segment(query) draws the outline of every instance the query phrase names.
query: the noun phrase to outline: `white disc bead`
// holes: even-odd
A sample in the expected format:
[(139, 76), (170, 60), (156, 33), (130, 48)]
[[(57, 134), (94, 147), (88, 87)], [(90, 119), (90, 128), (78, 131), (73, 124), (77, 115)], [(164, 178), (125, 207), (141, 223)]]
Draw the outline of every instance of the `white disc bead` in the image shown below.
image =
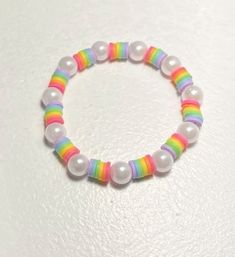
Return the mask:
[(47, 106), (50, 103), (56, 101), (57, 101), (61, 102), (63, 97), (62, 93), (57, 89), (55, 88), (50, 87), (52, 88), (47, 88), (44, 92), (42, 96), (42, 100), (41, 98), (43, 104), (45, 105), (43, 106)]
[(132, 172), (131, 168), (128, 163), (124, 162), (117, 162), (113, 164), (112, 163), (111, 170), (111, 177), (112, 181), (116, 184), (121, 185), (127, 184), (131, 180), (132, 176)]
[(184, 122), (180, 124), (177, 130), (178, 133), (181, 134), (187, 138), (189, 144), (196, 142), (199, 136), (200, 131), (198, 127), (194, 123), (190, 122)]
[(70, 76), (70, 77), (76, 74), (77, 70), (77, 64), (74, 58), (69, 56), (65, 56), (67, 57), (64, 57), (59, 61), (58, 68), (67, 72)]
[(173, 56), (168, 56), (162, 61), (161, 65), (161, 69), (162, 73), (168, 77), (170, 77), (172, 72), (177, 68), (179, 68), (181, 66), (181, 62), (180, 61), (177, 57)]
[(188, 87), (187, 87), (182, 93), (181, 97), (183, 101), (184, 100), (191, 99), (196, 100), (201, 104), (203, 100), (203, 94), (202, 90), (197, 86), (193, 85)]
[(48, 142), (53, 145), (54, 145), (62, 138), (66, 135), (66, 130), (64, 126), (62, 124), (58, 123), (52, 123), (46, 127), (45, 132), (45, 137)]
[(139, 62), (143, 60), (146, 52), (147, 50), (147, 46), (144, 42), (140, 41), (134, 41), (136, 42), (132, 42), (129, 47), (128, 51), (129, 57), (130, 59), (136, 62)]
[(161, 173), (165, 173), (170, 171), (173, 165), (174, 161), (171, 155), (167, 151), (161, 150), (157, 150), (159, 151), (154, 152), (152, 156), (154, 160), (156, 167), (157, 172)]
[(101, 62), (107, 60), (108, 58), (108, 44), (106, 42), (102, 41), (98, 41), (96, 42), (91, 46), (93, 47), (91, 47), (94, 52), (96, 56), (96, 60)]
[(89, 162), (88, 158), (84, 155), (80, 154), (75, 154), (77, 155), (72, 156), (69, 160), (67, 165), (68, 171), (73, 177), (79, 177), (83, 176), (87, 173), (88, 165), (89, 167)]

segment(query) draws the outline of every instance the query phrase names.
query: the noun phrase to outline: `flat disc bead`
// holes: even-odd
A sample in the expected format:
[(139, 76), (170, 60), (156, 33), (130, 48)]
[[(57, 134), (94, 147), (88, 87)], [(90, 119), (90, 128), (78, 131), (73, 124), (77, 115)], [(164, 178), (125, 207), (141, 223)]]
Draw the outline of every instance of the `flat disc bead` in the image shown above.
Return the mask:
[(67, 72), (70, 76), (70, 77), (76, 74), (77, 70), (77, 64), (74, 58), (70, 56), (65, 56), (67, 57), (64, 57), (59, 61), (58, 68)]
[(77, 154), (73, 156), (69, 159), (67, 166), (69, 174), (73, 176), (74, 177), (81, 177), (87, 174), (87, 170), (89, 165), (89, 161), (87, 157), (85, 155), (79, 154)]
[(169, 172), (172, 168), (174, 161), (171, 155), (171, 154), (166, 151), (162, 150), (157, 150), (159, 151), (154, 152), (152, 156), (154, 160), (156, 167), (156, 171), (159, 173), (165, 173)]
[(188, 87), (182, 92), (182, 93), (181, 97), (182, 101), (189, 99), (197, 100), (200, 104), (202, 103), (203, 99), (203, 94), (202, 90), (197, 86), (193, 85)]
[(132, 177), (132, 172), (131, 168), (128, 163), (124, 162), (117, 162), (113, 164), (112, 163), (111, 170), (111, 180), (116, 184), (120, 185), (124, 185), (130, 182), (130, 181)]
[(137, 62), (139, 62), (143, 60), (146, 52), (147, 50), (147, 46), (144, 42), (140, 41), (134, 41), (136, 42), (132, 42), (129, 46), (129, 51), (128, 49), (129, 54), (129, 58), (134, 61)]
[(188, 141), (189, 144), (195, 143), (197, 140), (199, 136), (200, 131), (198, 127), (194, 123), (190, 122), (184, 122), (180, 124), (177, 130), (178, 133), (186, 137)]
[(45, 106), (46, 106), (51, 103), (54, 102), (61, 102), (63, 97), (62, 93), (56, 88), (55, 88), (49, 87), (51, 88), (47, 88), (44, 92), (42, 96), (42, 99), (41, 100), (44, 105)]
[(46, 139), (51, 145), (55, 145), (58, 141), (66, 135), (66, 130), (64, 126), (62, 124), (58, 123), (53, 123), (49, 125), (48, 125), (45, 130), (45, 134), (44, 134)]
[(168, 56), (162, 61), (161, 65), (161, 69), (162, 73), (168, 77), (170, 77), (173, 71), (181, 66), (181, 62), (180, 61), (177, 57), (173, 56)]
[(108, 58), (108, 44), (106, 42), (102, 41), (98, 41), (96, 42), (91, 46), (93, 47), (91, 47), (94, 52), (96, 56), (96, 60), (101, 62), (107, 60)]

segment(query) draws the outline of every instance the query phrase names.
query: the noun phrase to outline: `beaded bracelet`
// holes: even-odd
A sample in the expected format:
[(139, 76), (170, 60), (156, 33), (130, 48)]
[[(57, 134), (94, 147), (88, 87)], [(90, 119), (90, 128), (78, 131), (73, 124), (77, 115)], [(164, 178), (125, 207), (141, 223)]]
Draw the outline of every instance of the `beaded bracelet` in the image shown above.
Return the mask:
[[(144, 42), (136, 41), (129, 45), (127, 42), (107, 43), (98, 40), (92, 47), (80, 51), (71, 57), (67, 56), (60, 60), (57, 68), (52, 76), (48, 87), (43, 94), (42, 101), (45, 107), (45, 113), (44, 117), (45, 127), (45, 137), (48, 143), (54, 147), (55, 151), (65, 164), (69, 175), (75, 178), (83, 177), (85, 175), (98, 181), (106, 183), (111, 180), (115, 184), (124, 185), (133, 180), (153, 175), (163, 174), (170, 171), (175, 160), (179, 158), (189, 145), (197, 141), (199, 134), (199, 130), (203, 122), (203, 118), (200, 109), (203, 97), (201, 89), (193, 84), (192, 76), (181, 64), (178, 58), (173, 56), (168, 56), (162, 49), (150, 46), (149, 49)], [(161, 147), (161, 149), (153, 153), (152, 155), (148, 154), (140, 158), (126, 162), (118, 162), (111, 164), (110, 162), (93, 159), (88, 160), (86, 156), (80, 153), (80, 151), (71, 141), (66, 135), (66, 130), (64, 126), (62, 98), (68, 82), (71, 77), (78, 71), (80, 72), (98, 62), (121, 60), (126, 60), (129, 59), (134, 62), (143, 62), (158, 69), (174, 83), (178, 93), (181, 97), (181, 102), (183, 121), (179, 126), (176, 132), (171, 135)]]

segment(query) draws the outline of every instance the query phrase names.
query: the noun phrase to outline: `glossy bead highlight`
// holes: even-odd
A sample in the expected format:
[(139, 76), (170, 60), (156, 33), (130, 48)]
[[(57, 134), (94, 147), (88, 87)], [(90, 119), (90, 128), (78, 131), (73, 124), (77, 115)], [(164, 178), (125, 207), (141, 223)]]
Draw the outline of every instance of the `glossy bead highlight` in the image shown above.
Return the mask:
[(124, 162), (117, 162), (113, 164), (112, 163), (111, 170), (111, 178), (114, 183), (119, 185), (123, 185), (129, 183), (132, 177), (132, 173), (131, 168), (128, 163)]
[(45, 137), (49, 144), (54, 145), (62, 138), (66, 135), (66, 130), (64, 126), (62, 124), (58, 123), (53, 123), (49, 125), (48, 125), (45, 130)]
[(87, 174), (87, 170), (89, 165), (89, 161), (87, 157), (85, 155), (79, 154), (75, 154), (77, 155), (73, 155), (69, 160), (67, 166), (69, 174), (73, 176), (74, 177), (81, 177)]
[(70, 77), (76, 74), (77, 70), (77, 64), (74, 58), (69, 56), (65, 56), (67, 57), (64, 57), (59, 61), (58, 68), (67, 72), (70, 76)]
[(54, 102), (61, 102), (63, 97), (62, 93), (56, 88), (50, 87), (51, 88), (47, 88), (44, 92), (42, 96), (42, 99), (41, 100), (44, 106), (46, 106), (51, 103)]
[(108, 59), (108, 44), (106, 42), (102, 41), (98, 41), (96, 42), (91, 46), (93, 47), (91, 47), (94, 52), (96, 56), (96, 60), (100, 62), (102, 62)]
[(177, 130), (178, 133), (181, 134), (187, 138), (189, 144), (195, 143), (197, 140), (199, 136), (200, 131), (198, 127), (194, 123), (190, 122), (184, 122), (180, 124)]
[(157, 173), (166, 173), (170, 171), (173, 165), (174, 161), (171, 155), (167, 151), (163, 150), (159, 150), (155, 152), (154, 152), (152, 156), (155, 162), (156, 168)]
[(176, 69), (181, 66), (181, 62), (180, 61), (177, 57), (173, 56), (168, 56), (162, 61), (161, 65), (161, 69), (162, 73), (168, 77), (170, 77), (172, 72)]
[(145, 54), (147, 50), (147, 46), (144, 42), (140, 41), (134, 41), (136, 42), (132, 42), (129, 46), (129, 58), (133, 61), (137, 62), (141, 62), (144, 58)]
[(190, 99), (190, 100), (194, 99), (192, 100), (196, 100), (201, 104), (202, 104), (203, 98), (203, 94), (202, 90), (197, 86), (193, 85), (188, 87), (182, 92), (181, 99), (182, 97), (182, 101)]

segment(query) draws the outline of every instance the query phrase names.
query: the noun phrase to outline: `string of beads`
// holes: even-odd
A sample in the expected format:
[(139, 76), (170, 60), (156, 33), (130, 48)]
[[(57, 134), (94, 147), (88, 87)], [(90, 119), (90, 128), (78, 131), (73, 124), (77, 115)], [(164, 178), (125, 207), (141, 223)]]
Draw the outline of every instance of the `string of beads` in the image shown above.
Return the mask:
[[(179, 158), (189, 145), (197, 141), (203, 121), (203, 117), (200, 108), (203, 99), (203, 95), (201, 89), (194, 85), (191, 74), (181, 64), (180, 60), (174, 56), (168, 56), (161, 48), (157, 48), (152, 46), (148, 47), (144, 42), (136, 41), (130, 44), (127, 42), (116, 42), (106, 43), (102, 41), (98, 41), (89, 48), (84, 49), (73, 55), (73, 57), (68, 56), (64, 57), (60, 60), (56, 69), (52, 76), (47, 89), (43, 92), (42, 101), (45, 107), (44, 121), (45, 127), (45, 137), (48, 143), (53, 146), (57, 155), (64, 163), (67, 167), (69, 175), (76, 178), (85, 176), (86, 175), (90, 178), (103, 183), (112, 182), (119, 185), (127, 185), (131, 180), (139, 179), (156, 174), (168, 173), (171, 169), (175, 160)], [(177, 129), (156, 152), (128, 162), (119, 161), (111, 164), (111, 162), (94, 159), (88, 159), (85, 155), (81, 154), (79, 150), (66, 135), (66, 130), (64, 126), (62, 98), (68, 83), (69, 79), (79, 72), (90, 67), (96, 63), (101, 63), (105, 61), (128, 60), (138, 63), (143, 63), (153, 66), (156, 70), (160, 69), (164, 76), (171, 80), (181, 98), (181, 110), (183, 118), (183, 122), (179, 125)]]

